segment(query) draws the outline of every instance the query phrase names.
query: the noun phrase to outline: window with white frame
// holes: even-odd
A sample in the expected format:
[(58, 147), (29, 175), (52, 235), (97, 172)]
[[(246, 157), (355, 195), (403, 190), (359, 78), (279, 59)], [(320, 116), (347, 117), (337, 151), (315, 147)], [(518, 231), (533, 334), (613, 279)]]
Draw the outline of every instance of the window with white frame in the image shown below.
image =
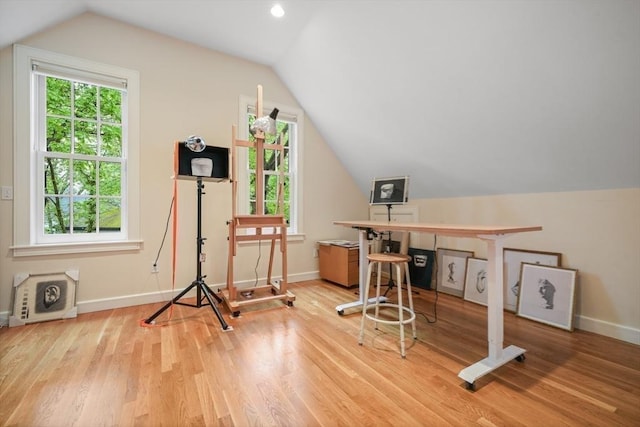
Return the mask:
[(89, 251), (94, 244), (101, 250), (135, 248), (138, 235), (138, 107), (138, 72), (17, 45), (14, 52), (15, 76), (16, 139), (15, 202), (16, 231), (14, 237), (14, 251), (17, 255), (42, 254), (42, 247), (51, 248), (51, 253)]
[[(300, 172), (302, 160), (304, 112), (298, 108), (282, 105), (267, 103), (263, 107), (263, 113), (277, 107), (279, 111), (276, 121), (277, 135), (266, 135), (263, 157), (264, 214), (271, 214), (282, 213), (289, 226), (287, 232), (289, 236), (302, 235), (302, 180)], [(239, 202), (238, 210), (241, 214), (254, 214), (258, 212), (256, 204), (256, 165), (257, 153), (255, 148), (242, 149), (238, 156)], [(255, 99), (241, 96), (240, 103), (239, 137), (251, 141), (255, 141), (248, 129), (256, 118), (255, 107)], [(279, 143), (283, 145), (283, 150), (269, 149), (269, 145)], [(278, 212), (278, 197), (283, 199), (283, 212)]]

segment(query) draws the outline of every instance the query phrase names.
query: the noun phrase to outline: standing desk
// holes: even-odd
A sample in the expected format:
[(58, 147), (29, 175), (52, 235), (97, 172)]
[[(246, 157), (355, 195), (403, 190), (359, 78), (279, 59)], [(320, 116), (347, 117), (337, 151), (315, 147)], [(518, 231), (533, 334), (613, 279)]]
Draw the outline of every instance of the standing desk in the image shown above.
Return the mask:
[(487, 256), (488, 304), (487, 308), (488, 324), (488, 356), (481, 360), (461, 370), (458, 376), (466, 381), (467, 388), (473, 389), (476, 380), (514, 359), (523, 360), (525, 349), (513, 345), (503, 348), (504, 321), (503, 316), (503, 240), (510, 235), (524, 232), (541, 231), (542, 226), (504, 226), (407, 223), (368, 221), (334, 221), (334, 224), (359, 229), (360, 259), (359, 284), (359, 300), (354, 302), (340, 305), (336, 307), (338, 314), (342, 314), (346, 308), (361, 306), (365, 297), (364, 293), (367, 270), (367, 233), (372, 230), (379, 232), (397, 231), (402, 232), (418, 232), (444, 236), (470, 238), (477, 238), (483, 240), (487, 243)]

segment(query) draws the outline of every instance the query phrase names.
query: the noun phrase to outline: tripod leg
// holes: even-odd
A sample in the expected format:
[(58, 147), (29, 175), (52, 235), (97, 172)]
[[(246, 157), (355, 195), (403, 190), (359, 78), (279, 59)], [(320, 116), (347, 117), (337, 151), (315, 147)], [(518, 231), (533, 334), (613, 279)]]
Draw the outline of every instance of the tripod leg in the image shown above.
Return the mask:
[(218, 301), (219, 297), (211, 292), (207, 285), (203, 282), (198, 283), (200, 289), (202, 290), (209, 303), (209, 304), (216, 315), (221, 325), (223, 330), (227, 330), (230, 328), (223, 318), (220, 312), (217, 307), (214, 303), (212, 296)]
[(388, 293), (392, 290), (395, 285), (393, 281), (391, 280), (390, 280), (387, 285), (387, 289), (385, 291), (383, 295), (384, 296), (386, 297)]
[(195, 286), (197, 285), (197, 282), (194, 282), (189, 286), (173, 299), (169, 302), (167, 303), (159, 310), (150, 317), (144, 321), (147, 324), (149, 324), (163, 312), (172, 305), (178, 302), (178, 300), (188, 292)]
[(215, 293), (209, 288), (207, 284), (203, 282), (202, 284), (208, 291), (210, 295), (214, 297), (214, 298), (218, 303), (222, 303), (223, 300)]

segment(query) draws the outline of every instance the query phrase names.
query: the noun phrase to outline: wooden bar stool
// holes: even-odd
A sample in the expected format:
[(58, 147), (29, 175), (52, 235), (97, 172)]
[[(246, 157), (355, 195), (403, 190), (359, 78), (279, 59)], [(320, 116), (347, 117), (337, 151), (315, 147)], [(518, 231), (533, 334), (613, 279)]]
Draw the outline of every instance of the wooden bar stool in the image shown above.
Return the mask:
[[(404, 324), (412, 323), (413, 340), (417, 339), (416, 331), (415, 316), (412, 297), (411, 284), (409, 273), (409, 262), (411, 258), (407, 255), (392, 253), (374, 253), (367, 256), (369, 262), (365, 290), (363, 297), (363, 307), (360, 332), (359, 337), (359, 345), (363, 345), (365, 326), (365, 319), (374, 320), (376, 330), (378, 322), (393, 325), (399, 325), (400, 331), (400, 342), (401, 356), (405, 359)], [(398, 295), (398, 304), (384, 302), (380, 302), (381, 275), (383, 263), (391, 263), (395, 270), (397, 283)], [(377, 273), (376, 300), (375, 304), (368, 304), (368, 300), (372, 271), (374, 264), (377, 264)], [(391, 319), (391, 320), (380, 318), (380, 308), (396, 308), (398, 311), (398, 319)], [(405, 273), (407, 280), (408, 307), (403, 306), (402, 291), (402, 272), (401, 268), (404, 264)], [(370, 313), (373, 309), (374, 313)]]

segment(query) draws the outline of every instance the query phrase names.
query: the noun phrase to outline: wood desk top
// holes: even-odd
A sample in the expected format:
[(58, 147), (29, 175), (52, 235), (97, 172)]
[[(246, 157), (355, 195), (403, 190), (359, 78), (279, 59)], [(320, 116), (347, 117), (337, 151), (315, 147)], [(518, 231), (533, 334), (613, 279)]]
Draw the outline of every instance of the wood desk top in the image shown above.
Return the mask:
[(409, 223), (387, 222), (362, 220), (364, 221), (334, 221), (334, 224), (356, 228), (368, 228), (378, 231), (394, 231), (417, 232), (422, 232), (448, 236), (461, 237), (476, 237), (488, 235), (500, 235), (534, 231), (541, 231), (543, 226), (511, 226), (477, 225), (442, 224), (430, 223)]

